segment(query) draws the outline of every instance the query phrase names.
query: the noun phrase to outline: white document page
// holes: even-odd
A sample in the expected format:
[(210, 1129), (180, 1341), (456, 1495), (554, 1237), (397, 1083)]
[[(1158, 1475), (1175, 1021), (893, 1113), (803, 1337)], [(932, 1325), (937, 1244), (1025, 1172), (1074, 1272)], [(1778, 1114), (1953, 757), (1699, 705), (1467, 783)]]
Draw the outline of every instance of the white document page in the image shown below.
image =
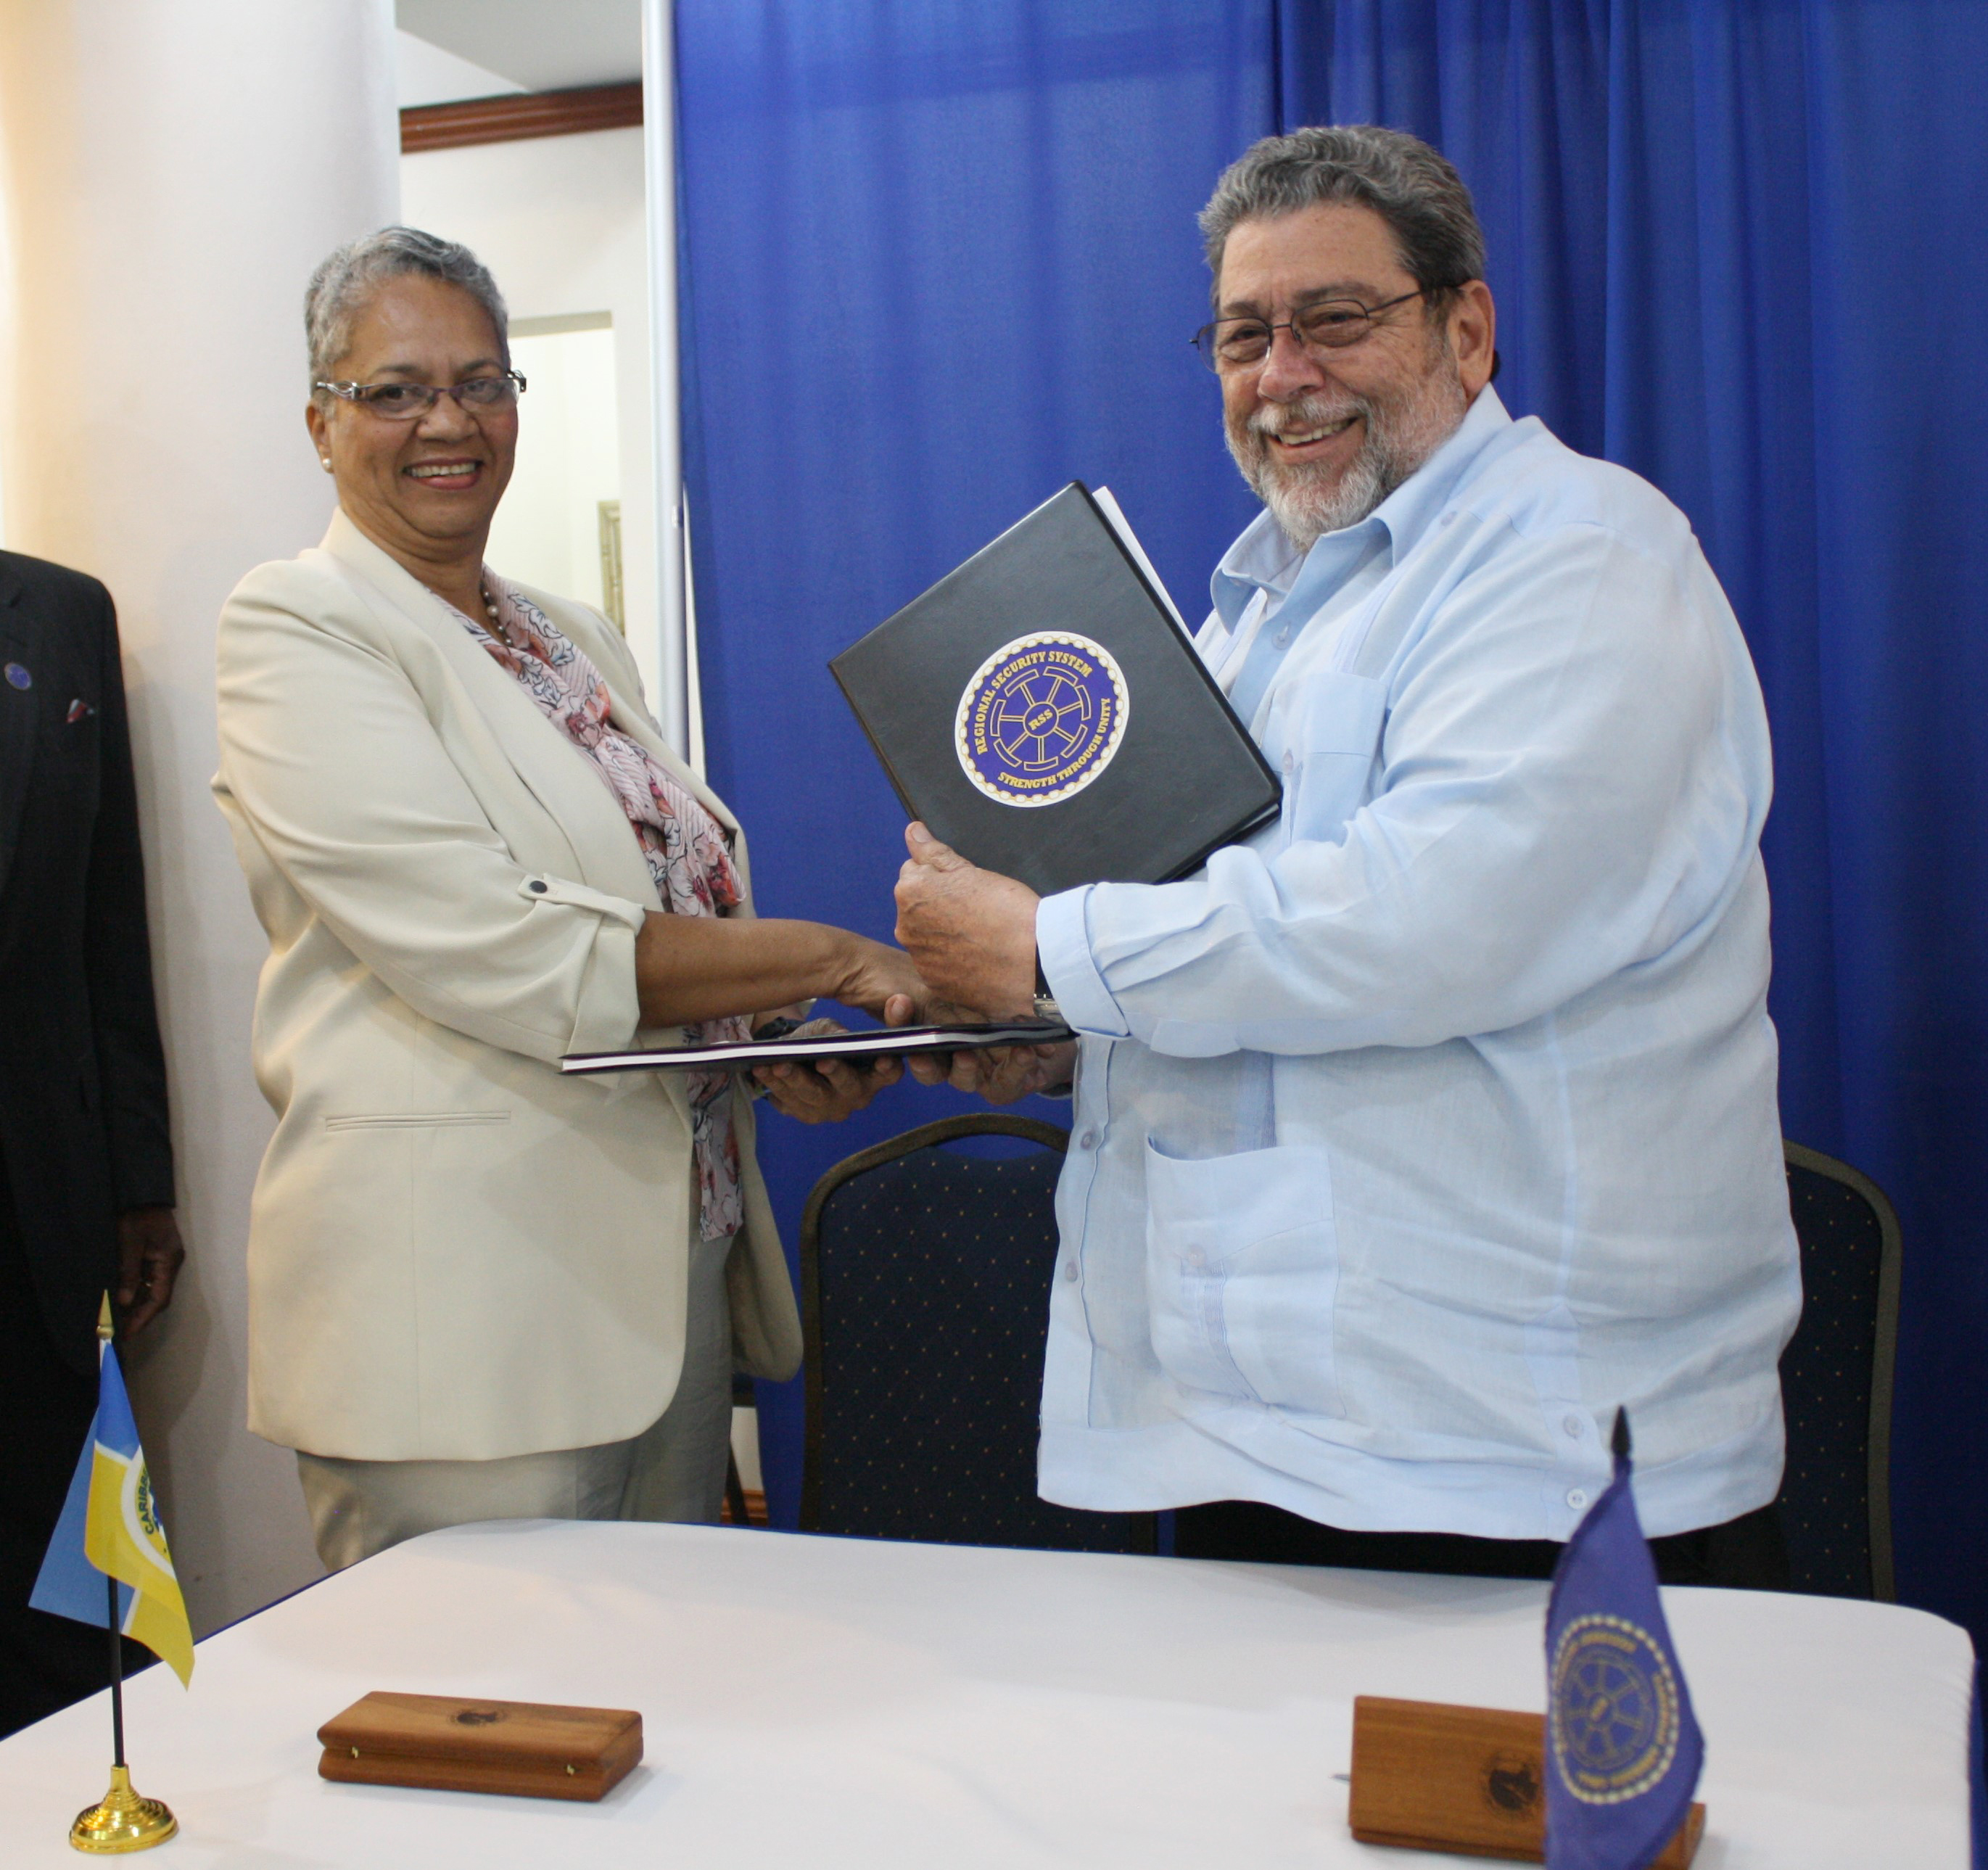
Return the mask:
[(1164, 603), (1175, 625), (1191, 642), (1193, 636), (1109, 489), (1100, 487), (1092, 490), (1092, 497), (1134, 561)]

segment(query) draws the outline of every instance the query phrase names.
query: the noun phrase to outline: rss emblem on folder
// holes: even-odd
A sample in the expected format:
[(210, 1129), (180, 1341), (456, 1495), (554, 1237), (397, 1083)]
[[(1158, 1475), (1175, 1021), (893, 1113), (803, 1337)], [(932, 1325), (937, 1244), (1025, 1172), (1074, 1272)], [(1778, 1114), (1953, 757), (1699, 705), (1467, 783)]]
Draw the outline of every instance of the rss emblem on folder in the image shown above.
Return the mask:
[(1129, 713), (1129, 693), (1120, 666), (1107, 651), (1088, 637), (1063, 631), (1022, 636), (1003, 645), (982, 663), (962, 694), (956, 717), (955, 742), (961, 766), (978, 791), (1008, 806), (1034, 807), (1055, 804), (1083, 790), (1107, 768), (1122, 740)]

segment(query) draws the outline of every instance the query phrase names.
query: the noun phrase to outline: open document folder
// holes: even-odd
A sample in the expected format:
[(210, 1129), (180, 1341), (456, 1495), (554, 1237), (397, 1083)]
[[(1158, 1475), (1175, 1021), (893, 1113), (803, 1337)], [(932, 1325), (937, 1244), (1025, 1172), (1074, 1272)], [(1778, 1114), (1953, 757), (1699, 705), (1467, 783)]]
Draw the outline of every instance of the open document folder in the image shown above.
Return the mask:
[(1070, 1028), (1056, 1021), (1023, 1020), (1010, 1022), (883, 1028), (773, 1040), (568, 1055), (560, 1061), (563, 1073), (585, 1074), (663, 1068), (749, 1070), (757, 1066), (784, 1062), (811, 1062), (833, 1057), (859, 1063), (866, 1058), (1060, 1043), (1076, 1036)]

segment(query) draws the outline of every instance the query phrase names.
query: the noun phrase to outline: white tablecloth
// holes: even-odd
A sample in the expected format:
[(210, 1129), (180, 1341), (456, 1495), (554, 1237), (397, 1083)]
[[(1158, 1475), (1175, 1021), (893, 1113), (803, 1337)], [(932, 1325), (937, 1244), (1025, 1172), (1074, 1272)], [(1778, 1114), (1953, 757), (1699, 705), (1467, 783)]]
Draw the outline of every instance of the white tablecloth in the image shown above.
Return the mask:
[[(1543, 1586), (1184, 1561), (915, 1546), (662, 1526), (515, 1523), (431, 1534), (330, 1579), (202, 1643), (190, 1693), (161, 1668), (130, 1685), (127, 1719), (135, 1784), (173, 1805), (183, 1831), (154, 1861), (164, 1869), (317, 1867), (780, 1865), (782, 1870), (1025, 1870), (1053, 1865), (1395, 1869), (1459, 1861), (1355, 1845), (1345, 1824), (1351, 1697), (1361, 1692), (1526, 1709), (1543, 1706)], [(1973, 1652), (1963, 1632), (1927, 1614), (1870, 1604), (1702, 1590), (1670, 1590), (1666, 1608), (1707, 1739), (1706, 1870), (1964, 1870), (1969, 1855), (1966, 1741)], [(645, 1720), (646, 1763), (598, 1806), (334, 1784), (316, 1777), (317, 1725), (374, 1688), (637, 1708)], [(108, 1711), (100, 1696), (0, 1743), (0, 1862), (73, 1867), (66, 1826), (106, 1780)]]

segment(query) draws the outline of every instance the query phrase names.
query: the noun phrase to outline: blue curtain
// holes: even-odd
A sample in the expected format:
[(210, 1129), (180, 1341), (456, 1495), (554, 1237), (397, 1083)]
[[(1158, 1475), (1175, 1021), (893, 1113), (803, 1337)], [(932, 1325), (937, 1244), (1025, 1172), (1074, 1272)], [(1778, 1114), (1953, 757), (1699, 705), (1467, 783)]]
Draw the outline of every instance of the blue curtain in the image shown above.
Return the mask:
[[(1902, 1592), (1988, 1635), (1988, 1273), (1980, 1246), (1988, 1183), (1988, 857), (1980, 831), (1988, 797), (1984, 452), (1962, 429), (1960, 394), (1988, 353), (1988, 167), (1976, 124), (1988, 12), (1976, 0), (1076, 0), (911, 5), (885, 0), (678, 0), (687, 389), (707, 719), (715, 779), (747, 822), (765, 906), (888, 932), (900, 814), (820, 664), (1067, 478), (1111, 485), (1187, 610), (1251, 507), (1219, 447), (1214, 387), (1185, 345), (1206, 299), (1192, 217), (1222, 166), (1258, 134), (1308, 121), (1374, 120), (1412, 130), (1443, 147), (1473, 188), (1489, 240), (1508, 404), (1658, 483), (1691, 516), (1749, 634), (1777, 734), (1777, 800), (1767, 833), (1787, 1133), (1866, 1169), (1898, 1203), (1908, 1251), (1894, 1473)], [(768, 1122), (762, 1152), (789, 1226), (815, 1174), (843, 1153), (935, 1112), (942, 1100), (899, 1094), (838, 1132)], [(797, 1463), (797, 1409), (769, 1394), (769, 1490), (790, 1517)]]
[[(707, 742), (712, 779), (747, 827), (761, 911), (830, 920), (888, 939), (904, 817), (824, 666), (829, 658), (1072, 478), (1113, 489), (1186, 610), (1195, 610), (1214, 560), (1252, 509), (1220, 444), (1216, 386), (1188, 345), (1208, 297), (1192, 218), (1218, 170), (1266, 126), (1273, 90), (1271, 12), (1212, 0), (955, 0), (913, 6), (877, 0), (678, 0), (685, 416)], [(807, 1129), (769, 1114), (759, 1151), (790, 1247), (808, 1189), (842, 1156), (967, 1102), (907, 1087), (846, 1125)], [(790, 1525), (799, 1502), (800, 1384), (759, 1386), (769, 1512)], [(1036, 1101), (1022, 1112), (1067, 1123), (1067, 1106)]]

